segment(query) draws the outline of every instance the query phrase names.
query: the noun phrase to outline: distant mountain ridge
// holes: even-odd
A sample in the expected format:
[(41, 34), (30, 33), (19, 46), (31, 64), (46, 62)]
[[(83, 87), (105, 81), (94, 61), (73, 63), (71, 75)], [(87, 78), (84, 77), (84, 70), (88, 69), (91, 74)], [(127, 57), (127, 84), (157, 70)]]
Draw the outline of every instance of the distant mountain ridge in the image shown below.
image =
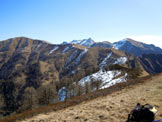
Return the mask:
[(96, 42), (90, 38), (88, 39), (78, 40), (74, 40), (69, 43), (71, 44), (75, 44), (84, 46), (89, 47), (101, 47), (110, 48), (114, 48), (118, 50), (124, 51), (132, 54), (136, 56), (141, 56), (143, 54), (162, 54), (162, 49), (159, 47), (154, 46), (156, 45), (151, 44), (147, 44), (140, 42), (134, 40), (129, 38), (124, 39), (117, 42), (112, 43), (107, 41), (101, 42)]
[(90, 38), (86, 39), (80, 40), (74, 40), (69, 43), (71, 44), (75, 44), (84, 46), (89, 47), (90, 47), (95, 43), (94, 40), (93, 40)]
[(162, 54), (162, 49), (159, 47), (157, 47), (152, 44), (147, 44), (140, 42), (127, 38), (125, 39), (124, 39), (118, 42), (113, 43), (114, 47), (115, 48), (119, 50), (121, 50), (132, 54), (136, 56), (139, 56), (143, 54)]

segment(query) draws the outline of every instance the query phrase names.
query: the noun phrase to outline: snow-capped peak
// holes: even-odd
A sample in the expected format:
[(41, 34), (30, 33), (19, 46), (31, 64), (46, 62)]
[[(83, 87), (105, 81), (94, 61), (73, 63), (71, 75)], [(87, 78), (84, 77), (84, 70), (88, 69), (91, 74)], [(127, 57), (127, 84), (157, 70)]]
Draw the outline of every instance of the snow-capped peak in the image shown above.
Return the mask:
[(80, 44), (82, 40), (74, 40), (69, 43), (73, 44)]
[(121, 40), (117, 42), (113, 43), (113, 47), (116, 49), (120, 49), (128, 40), (126, 39), (128, 38)]
[(76, 44), (84, 46), (89, 47), (95, 43), (91, 38), (87, 38), (89, 39), (78, 40), (74, 40), (69, 43), (71, 44)]

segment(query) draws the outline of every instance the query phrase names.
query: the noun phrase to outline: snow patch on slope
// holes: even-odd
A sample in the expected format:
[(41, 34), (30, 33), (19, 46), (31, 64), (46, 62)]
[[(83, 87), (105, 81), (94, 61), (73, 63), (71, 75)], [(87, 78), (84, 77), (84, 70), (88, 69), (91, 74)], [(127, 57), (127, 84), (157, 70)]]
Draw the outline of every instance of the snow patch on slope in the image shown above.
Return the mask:
[(76, 61), (79, 62), (80, 62), (81, 58), (87, 53), (88, 49), (84, 49), (84, 52), (83, 50), (77, 58)]
[(119, 76), (120, 74), (121, 76), (121, 71), (113, 70), (115, 71), (103, 71), (101, 70), (97, 72), (81, 79), (78, 83), (82, 86), (85, 86), (87, 82), (89, 83), (95, 81), (102, 81), (102, 83), (100, 89), (107, 88), (118, 83), (125, 82), (126, 82), (127, 73), (126, 75), (125, 73), (125, 75), (115, 79), (115, 77)]
[(48, 55), (52, 53), (58, 49), (60, 47), (57, 46), (53, 48), (48, 54)]
[(68, 58), (66, 61), (65, 65), (67, 65), (68, 64), (76, 58), (78, 51), (76, 49)]
[(62, 52), (64, 54), (70, 50), (72, 48), (68, 46), (67, 48), (66, 46)]
[(117, 59), (113, 64), (124, 64), (127, 60), (127, 58), (125, 57), (121, 57)]
[(118, 83), (126, 82), (127, 74), (127, 72), (125, 75), (116, 79), (114, 79), (109, 82), (108, 82), (99, 89), (102, 89), (107, 88), (114, 85)]
[(40, 45), (39, 43), (35, 49), (36, 52), (40, 47), (42, 44), (41, 42)]
[(114, 48), (118, 50), (128, 41), (125, 39), (122, 40), (118, 42), (113, 43), (113, 48)]
[(108, 53), (106, 57), (104, 59), (100, 64), (100, 66), (106, 65), (106, 61), (111, 57), (112, 53)]

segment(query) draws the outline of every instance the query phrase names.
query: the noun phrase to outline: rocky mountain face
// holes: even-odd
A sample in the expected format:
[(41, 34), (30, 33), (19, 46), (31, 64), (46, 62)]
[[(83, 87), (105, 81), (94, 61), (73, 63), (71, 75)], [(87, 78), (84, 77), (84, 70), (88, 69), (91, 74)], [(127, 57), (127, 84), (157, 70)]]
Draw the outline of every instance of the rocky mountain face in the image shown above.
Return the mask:
[[(147, 44), (140, 42), (127, 38), (117, 42), (111, 43), (106, 41), (102, 42), (96, 42), (92, 41), (91, 37), (90, 40), (89, 38), (87, 42), (87, 39), (81, 40), (75, 40), (69, 43), (74, 43), (79, 45), (91, 47), (99, 47), (110, 48), (114, 48), (118, 50), (124, 51), (128, 53), (133, 54), (135, 56), (141, 56), (143, 54), (162, 54), (162, 49), (153, 45), (154, 44)], [(79, 42), (83, 42), (87, 44), (88, 45), (83, 45), (83, 44)], [(90, 42), (92, 43), (89, 43)]]
[[(8, 115), (14, 112), (19, 112), (37, 107), (43, 106), (48, 104), (55, 103), (65, 98), (62, 93), (66, 93), (60, 90), (67, 91), (66, 96), (67, 98), (74, 96), (80, 95), (95, 90), (108, 87), (117, 83), (125, 81), (127, 78), (137, 76), (140, 74), (146, 73), (143, 67), (138, 59), (132, 55), (115, 49), (98, 47), (87, 47), (87, 43), (84, 43), (86, 46), (83, 46), (75, 44), (71, 44), (55, 45), (47, 43), (43, 41), (30, 39), (23, 37), (14, 38), (3, 41), (0, 42), (0, 115), (3, 116)], [(99, 77), (105, 78), (106, 77), (110, 77), (109, 80), (103, 81)], [(90, 80), (85, 80), (87, 76)], [(107, 42), (104, 44), (108, 44)]]

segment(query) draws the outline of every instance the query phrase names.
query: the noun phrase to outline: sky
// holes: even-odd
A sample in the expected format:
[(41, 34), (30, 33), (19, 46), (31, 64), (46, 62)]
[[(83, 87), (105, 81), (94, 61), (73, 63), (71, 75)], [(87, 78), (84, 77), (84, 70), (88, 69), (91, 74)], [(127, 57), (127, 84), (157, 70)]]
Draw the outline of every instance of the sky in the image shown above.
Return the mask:
[(112, 42), (121, 40), (125, 38), (130, 38), (150, 44), (154, 44), (162, 48), (162, 0), (0, 0), (0, 40), (4, 40), (9, 38), (18, 37), (27, 37), (35, 39), (45, 40), (54, 44), (58, 44), (64, 41), (69, 41), (79, 39), (83, 39), (91, 37), (94, 41), (108, 41)]

